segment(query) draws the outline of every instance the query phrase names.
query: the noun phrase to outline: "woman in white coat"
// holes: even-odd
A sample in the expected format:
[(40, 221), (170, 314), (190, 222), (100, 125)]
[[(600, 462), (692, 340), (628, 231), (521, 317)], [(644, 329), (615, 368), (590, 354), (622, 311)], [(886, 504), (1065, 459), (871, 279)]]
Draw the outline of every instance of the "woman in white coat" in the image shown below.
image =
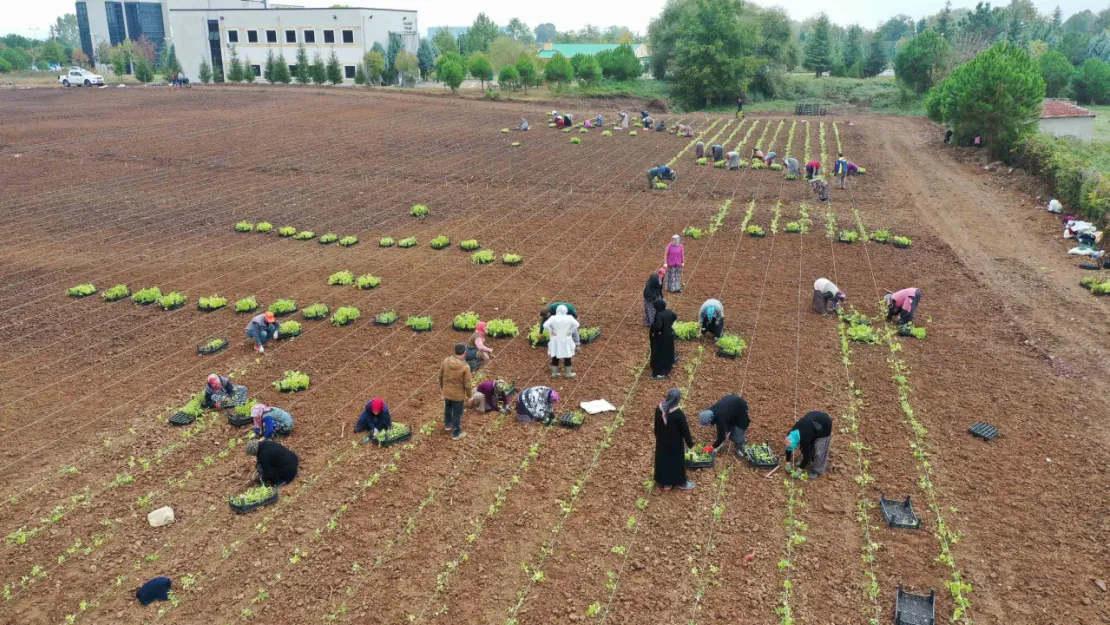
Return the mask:
[(562, 359), (566, 378), (576, 378), (571, 362), (575, 352), (575, 343), (573, 337), (579, 326), (579, 322), (569, 314), (566, 306), (559, 305), (556, 310), (556, 314), (550, 317), (544, 322), (543, 327), (550, 335), (548, 346), (548, 353), (551, 359), (552, 378), (560, 378), (559, 365), (559, 359)]

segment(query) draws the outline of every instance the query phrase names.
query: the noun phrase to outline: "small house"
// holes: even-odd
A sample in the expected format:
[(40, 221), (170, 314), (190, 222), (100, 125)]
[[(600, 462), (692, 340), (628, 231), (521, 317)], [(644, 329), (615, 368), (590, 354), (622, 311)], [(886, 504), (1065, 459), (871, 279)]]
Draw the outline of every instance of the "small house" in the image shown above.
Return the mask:
[(1044, 99), (1039, 128), (1040, 132), (1056, 137), (1074, 137), (1085, 142), (1091, 142), (1094, 135), (1095, 118), (1096, 114), (1092, 111), (1078, 106), (1075, 102), (1064, 99)]

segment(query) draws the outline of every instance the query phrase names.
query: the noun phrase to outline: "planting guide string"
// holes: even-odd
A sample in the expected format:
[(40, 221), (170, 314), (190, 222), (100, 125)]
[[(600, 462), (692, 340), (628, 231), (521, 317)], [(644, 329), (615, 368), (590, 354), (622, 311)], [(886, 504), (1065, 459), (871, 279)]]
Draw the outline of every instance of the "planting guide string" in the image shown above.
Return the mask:
[[(498, 287), (501, 285), (498, 285), (494, 287), (495, 288), (491, 290), (491, 292), (495, 291), (497, 288)], [(396, 366), (400, 366), (400, 362), (399, 364)], [(337, 375), (338, 375), (338, 373), (334, 374)], [(508, 280), (508, 278), (505, 279)], [(573, 225), (572, 228), (573, 230)], [(371, 350), (366, 350), (369, 351)], [(332, 378), (327, 378), (330, 379)], [(325, 382), (327, 381), (326, 379)], [(553, 243), (552, 245), (554, 245)], [(373, 349), (372, 347), (371, 349)], [(334, 377), (333, 375), (332, 377)], [(575, 225), (576, 225), (576, 224), (575, 223)], [(549, 247), (550, 247), (550, 246), (549, 245)], [(546, 248), (545, 247), (545, 249), (546, 249)], [(600, 255), (600, 252), (599, 253)], [(446, 297), (446, 296), (445, 295), (445, 297)], [(441, 299), (442, 299), (442, 298), (441, 297)], [(438, 303), (438, 302), (437, 301), (437, 303)], [(384, 377), (384, 376), (383, 375), (383, 377)], [(434, 377), (434, 376), (433, 375), (433, 377)], [(430, 379), (430, 378), (429, 377), (429, 379)], [(110, 589), (109, 588), (109, 590), (110, 590)], [(106, 590), (106, 592), (107, 592), (107, 591)]]

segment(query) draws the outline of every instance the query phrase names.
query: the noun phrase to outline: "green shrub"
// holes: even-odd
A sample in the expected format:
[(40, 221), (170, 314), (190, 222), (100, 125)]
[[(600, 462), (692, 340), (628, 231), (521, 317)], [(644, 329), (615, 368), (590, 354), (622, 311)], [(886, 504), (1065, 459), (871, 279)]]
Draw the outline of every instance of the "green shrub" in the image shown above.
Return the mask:
[(765, 236), (765, 231), (763, 227), (756, 224), (752, 224), (747, 227), (747, 233), (752, 236), (759, 237)]
[(296, 228), (290, 226), (280, 227), (278, 231), (279, 236), (285, 238), (294, 236), (297, 232)]
[(515, 323), (510, 319), (494, 319), (488, 322), (487, 333), (491, 338), (514, 337), (518, 335), (519, 331)]
[(272, 312), (276, 315), (286, 314), (294, 312), (297, 309), (295, 300), (285, 299), (278, 299), (269, 306), (268, 311)]
[(227, 305), (227, 299), (219, 296), (214, 295), (209, 297), (201, 297), (198, 301), (198, 308), (203, 311), (212, 311), (220, 309)]
[(295, 392), (309, 387), (310, 383), (310, 376), (299, 371), (295, 370), (288, 370), (284, 372), (284, 377), (280, 380), (274, 382), (273, 384), (277, 390), (285, 392)]
[(408, 238), (401, 239), (398, 243), (398, 247), (403, 248), (409, 248), (414, 247), (417, 243), (417, 237), (406, 237)]
[(162, 297), (162, 293), (158, 287), (151, 287), (135, 292), (132, 296), (132, 301), (140, 305), (147, 305), (155, 302)]
[(295, 240), (310, 240), (315, 237), (315, 233), (312, 231), (306, 231), (298, 231), (294, 237)]
[(67, 289), (67, 294), (72, 297), (85, 297), (96, 293), (98, 288), (92, 283), (84, 283)]
[(346, 236), (339, 240), (338, 244), (341, 246), (346, 247), (352, 246), (358, 243), (359, 241), (358, 237), (354, 236)]
[(379, 246), (385, 248), (392, 247), (394, 244), (394, 239), (391, 237), (382, 237), (379, 241)]
[(469, 239), (461, 242), (460, 245), (461, 248), (466, 251), (472, 251), (477, 250), (480, 246), (478, 240), (474, 239)]
[(366, 275), (359, 276), (356, 282), (356, 287), (361, 290), (366, 290), (378, 287), (382, 282), (382, 278), (371, 274), (364, 274)]
[(903, 246), (908, 246), (912, 245), (912, 241), (910, 238), (902, 236), (893, 236), (893, 242), (898, 245)]
[(740, 356), (746, 347), (745, 341), (738, 335), (725, 333), (717, 342), (718, 348), (723, 352), (731, 356)]
[(238, 313), (247, 313), (255, 311), (258, 307), (257, 299), (253, 296), (251, 296), (238, 300), (235, 304), (235, 311)]
[(334, 233), (326, 233), (320, 237), (319, 242), (324, 244), (328, 244), (336, 242), (338, 240), (338, 236)]
[(104, 300), (108, 302), (114, 302), (130, 296), (131, 292), (128, 286), (124, 284), (119, 284), (102, 293), (101, 295)]
[(471, 255), (471, 262), (474, 264), (485, 264), (493, 262), (496, 258), (494, 252), (489, 250), (481, 250)]
[(1105, 281), (1094, 285), (1091, 288), (1091, 292), (1097, 294), (1103, 295), (1110, 294), (1110, 281)]
[(507, 265), (519, 265), (522, 261), (522, 256), (517, 254), (507, 253), (502, 256), (502, 262)]
[(358, 308), (354, 307), (341, 307), (337, 309), (332, 317), (332, 323), (336, 326), (344, 326), (360, 318), (360, 312)]
[(701, 238), (704, 234), (701, 229), (696, 227), (688, 226), (682, 232), (682, 234), (696, 240)]
[(580, 138), (576, 137), (574, 137), (571, 139), (571, 143), (574, 144), (580, 144), (581, 142)]
[(427, 206), (421, 204), (417, 204), (412, 207), (410, 211), (410, 215), (417, 217), (424, 217), (429, 214), (429, 210)]
[(330, 309), (325, 303), (315, 303), (303, 309), (302, 314), (303, 318), (310, 320), (322, 319), (328, 316)]
[(354, 276), (352, 272), (348, 270), (344, 270), (337, 272), (330, 275), (327, 281), (328, 285), (337, 285), (342, 286), (351, 285), (354, 281)]
[(689, 321), (687, 322), (675, 322), (673, 325), (673, 330), (677, 339), (682, 340), (692, 340), (697, 339), (700, 333), (700, 324), (696, 321)]
[(405, 321), (405, 326), (415, 330), (423, 331), (431, 329), (433, 326), (433, 321), (431, 316), (411, 316)]
[(178, 292), (174, 291), (165, 295), (158, 299), (159, 304), (163, 310), (170, 310), (182, 306), (187, 301), (186, 297)]
[(238, 232), (248, 233), (254, 231), (254, 225), (249, 222), (244, 220), (245, 221), (238, 222), (235, 226), (235, 230)]
[(469, 311), (457, 314), (453, 321), (453, 327), (462, 330), (474, 330), (480, 319), (479, 315), (472, 311)]
[(265, 221), (260, 223), (256, 227), (256, 231), (263, 233), (268, 233), (272, 231), (273, 227), (271, 223)]
[(450, 245), (450, 238), (444, 235), (439, 235), (432, 240), (431, 245), (432, 248), (438, 250), (444, 249)]
[(285, 337), (289, 338), (301, 334), (301, 324), (296, 321), (284, 321), (279, 324), (279, 336)]
[(391, 310), (380, 313), (376, 315), (374, 319), (377, 323), (384, 324), (388, 324), (393, 322), (398, 319), (397, 313)]

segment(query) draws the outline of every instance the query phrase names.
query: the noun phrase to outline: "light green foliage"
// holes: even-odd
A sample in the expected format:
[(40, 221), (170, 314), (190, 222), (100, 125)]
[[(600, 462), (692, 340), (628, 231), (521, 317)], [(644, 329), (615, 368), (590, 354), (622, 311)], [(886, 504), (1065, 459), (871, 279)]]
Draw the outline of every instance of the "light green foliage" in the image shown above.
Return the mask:
[(676, 338), (680, 340), (693, 340), (697, 339), (700, 333), (700, 324), (696, 321), (688, 321), (684, 322), (680, 321), (673, 324), (673, 328)]
[(800, 233), (802, 230), (801, 223), (794, 221), (788, 222), (785, 226), (785, 232), (790, 233)]
[(248, 233), (254, 231), (254, 225), (249, 222), (244, 220), (245, 221), (238, 222), (235, 226), (235, 230), (238, 232)]
[(741, 354), (746, 347), (746, 342), (738, 335), (725, 333), (717, 342), (717, 347), (726, 354), (737, 356)]
[(279, 324), (279, 335), (283, 337), (292, 337), (300, 334), (302, 329), (300, 323), (296, 321), (284, 321)]
[(225, 339), (219, 338), (208, 340), (208, 342), (201, 348), (207, 351), (214, 351), (221, 348), (229, 342)]
[(295, 300), (285, 299), (278, 299), (269, 306), (268, 311), (277, 315), (290, 313), (296, 311), (296, 304)]
[(303, 231), (298, 231), (294, 236), (294, 240), (310, 240), (315, 237), (315, 233), (312, 231), (305, 230)]
[(159, 305), (165, 310), (169, 310), (177, 308), (183, 305), (187, 301), (186, 297), (178, 292), (174, 291), (165, 295), (158, 299)]
[(410, 316), (405, 323), (406, 326), (414, 330), (427, 330), (431, 329), (433, 325), (433, 321), (431, 316)]
[(471, 262), (474, 264), (483, 264), (492, 263), (496, 257), (494, 252), (490, 250), (481, 250), (471, 255)]
[(750, 235), (756, 237), (760, 237), (765, 236), (765, 231), (763, 227), (757, 224), (752, 224), (747, 227), (746, 232)]
[(517, 254), (507, 253), (502, 256), (502, 262), (507, 265), (516, 265), (522, 263), (522, 256)]
[(453, 323), (453, 327), (462, 330), (474, 330), (480, 319), (478, 314), (472, 311), (466, 311), (455, 316)]
[(859, 234), (855, 231), (851, 231), (843, 230), (839, 232), (838, 239), (840, 242), (847, 243), (853, 243), (857, 241)]
[(334, 233), (326, 233), (320, 237), (319, 242), (323, 244), (329, 244), (338, 241), (338, 236)]
[(235, 311), (238, 313), (247, 313), (255, 311), (258, 307), (257, 299), (253, 296), (250, 296), (239, 300), (235, 304)]
[(409, 248), (414, 247), (417, 243), (417, 237), (408, 237), (400, 240), (397, 245), (401, 248)]
[(579, 144), (581, 143), (581, 139), (577, 137), (573, 137), (570, 142), (573, 144)]
[(360, 312), (358, 308), (346, 306), (337, 309), (332, 317), (332, 323), (336, 326), (344, 326), (360, 318)]
[(302, 315), (305, 319), (310, 320), (322, 319), (328, 316), (330, 309), (325, 303), (315, 303), (302, 310)]
[(493, 338), (514, 337), (518, 335), (519, 331), (515, 323), (510, 319), (494, 319), (488, 322), (487, 332), (489, 336)]
[(477, 250), (480, 246), (479, 242), (475, 239), (469, 239), (461, 242), (460, 245), (461, 248), (466, 251), (472, 251)]
[(297, 228), (290, 226), (286, 226), (278, 228), (278, 233), (280, 237), (286, 238), (294, 236), (297, 232)]
[(409, 431), (408, 425), (396, 422), (392, 422), (390, 428), (387, 430), (381, 431), (375, 435), (375, 439), (379, 442), (384, 442), (402, 435)]
[(272, 231), (273, 227), (271, 223), (263, 221), (259, 223), (256, 227), (256, 231), (263, 233), (268, 233)]
[(101, 294), (103, 300), (110, 302), (121, 300), (131, 295), (131, 292), (128, 286), (124, 284), (118, 284), (107, 290)]
[(339, 240), (338, 244), (343, 247), (347, 247), (352, 246), (358, 243), (359, 241), (358, 237), (354, 236), (345, 236)]
[(418, 204), (411, 207), (410, 212), (411, 215), (417, 217), (424, 217), (429, 214), (429, 210), (427, 206), (420, 204)]
[(274, 382), (273, 385), (277, 390), (285, 392), (290, 392), (302, 390), (306, 388), (310, 385), (310, 376), (299, 371), (295, 370), (288, 370), (284, 372), (284, 377), (280, 380)]
[(450, 238), (444, 235), (440, 235), (431, 240), (431, 248), (438, 250), (444, 249), (450, 245)]
[(380, 313), (375, 316), (374, 320), (381, 324), (388, 324), (394, 322), (398, 317), (397, 313), (391, 310)]
[(382, 237), (379, 241), (379, 246), (387, 248), (394, 246), (394, 238), (386, 236), (388, 237)]
[(689, 462), (699, 462), (697, 463), (707, 462), (713, 458), (713, 454), (709, 452), (705, 452), (699, 448), (690, 448), (685, 453), (685, 459)]
[(538, 323), (531, 326), (528, 336), (529, 340), (532, 347), (538, 347), (541, 343), (550, 339), (550, 334), (546, 329), (542, 329)]
[(594, 338), (601, 333), (601, 329), (598, 327), (583, 327), (579, 329), (579, 333), (580, 339), (584, 342), (588, 341)]
[(903, 246), (908, 246), (912, 245), (912, 239), (902, 236), (894, 236), (893, 241), (896, 245)]
[(337, 272), (330, 275), (327, 281), (328, 285), (337, 285), (342, 286), (351, 285), (354, 281), (354, 276), (352, 272), (348, 270), (344, 270)]
[(131, 298), (136, 304), (145, 305), (153, 303), (157, 301), (162, 297), (162, 293), (158, 287), (150, 287), (134, 293)]
[(96, 286), (92, 283), (84, 283), (67, 289), (67, 294), (72, 297), (83, 297), (91, 295), (97, 292)]
[(269, 486), (258, 486), (250, 488), (243, 493), (230, 498), (229, 501), (233, 504), (239, 506), (244, 506), (256, 504), (269, 498), (274, 495), (274, 488)]
[(890, 239), (891, 235), (890, 231), (886, 230), (876, 230), (871, 233), (871, 239), (876, 242), (881, 243), (887, 243)]
[(704, 234), (702, 230), (699, 228), (691, 226), (687, 226), (682, 232), (683, 235), (691, 238), (696, 240), (701, 238)]
[(638, 135), (637, 131), (631, 130), (633, 131), (630, 131), (628, 136), (633, 137), (639, 136)]
[(198, 306), (200, 310), (209, 311), (217, 310), (226, 306), (227, 304), (227, 299), (216, 295), (206, 297), (201, 297), (198, 302)]
[(356, 282), (357, 289), (363, 290), (372, 289), (378, 287), (382, 282), (382, 278), (371, 274), (364, 274), (366, 275), (359, 276)]
[(877, 343), (880, 341), (878, 334), (870, 325), (852, 323), (847, 331), (847, 335), (852, 341), (871, 344)]

